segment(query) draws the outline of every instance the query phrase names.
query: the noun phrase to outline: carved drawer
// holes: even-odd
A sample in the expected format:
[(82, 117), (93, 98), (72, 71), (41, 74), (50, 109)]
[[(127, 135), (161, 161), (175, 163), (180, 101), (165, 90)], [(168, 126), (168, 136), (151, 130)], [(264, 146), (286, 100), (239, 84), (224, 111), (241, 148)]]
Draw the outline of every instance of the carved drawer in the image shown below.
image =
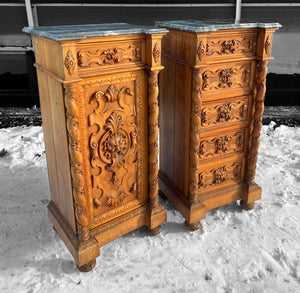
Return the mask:
[(94, 75), (98, 71), (102, 70), (116, 67), (129, 66), (134, 66), (143, 65), (145, 62), (145, 39), (136, 39), (138, 40), (126, 41), (121, 41), (117, 43), (113, 42), (93, 43), (80, 44), (77, 48), (76, 52), (78, 65), (78, 74), (81, 75), (87, 74), (91, 71)]
[(245, 161), (244, 157), (240, 155), (239, 157), (235, 156), (233, 158), (225, 160), (220, 160), (213, 164), (200, 164), (197, 169), (196, 173), (197, 177), (197, 194), (205, 191), (209, 191), (213, 189), (217, 189), (221, 187), (239, 183), (244, 180), (245, 176)]
[(158, 22), (160, 26), (170, 29), (162, 44), (164, 72), (160, 75), (160, 167), (159, 180), (161, 193), (165, 195), (184, 216), (188, 230), (197, 230), (200, 226), (200, 220), (205, 218), (206, 211), (234, 201), (241, 200), (241, 208), (250, 209), (254, 207), (254, 202), (260, 198), (261, 189), (254, 181), (263, 109), (268, 59), (272, 59), (271, 54), (272, 33), (281, 25), (277, 24), (229, 24), (207, 23), (195, 20)]
[(202, 133), (199, 139), (200, 140), (198, 154), (200, 160), (203, 161), (211, 159), (218, 158), (222, 159), (225, 155), (230, 155), (238, 153), (245, 153), (247, 150), (247, 144), (249, 137), (249, 132), (247, 128), (237, 128), (237, 129), (229, 131)]
[(231, 125), (238, 122), (249, 123), (250, 119), (251, 111), (251, 96), (244, 96), (238, 98), (230, 99), (226, 99), (222, 101), (216, 101), (208, 103), (203, 104), (200, 112), (201, 122), (201, 128), (205, 129), (208, 128), (226, 126)]
[(252, 87), (255, 69), (255, 62), (245, 62), (229, 63), (214, 65), (207, 68), (203, 69), (202, 78), (202, 100), (209, 100), (224, 99), (224, 97), (237, 95), (236, 93), (240, 94), (242, 93), (246, 94), (250, 92)]
[(158, 196), (158, 74), (161, 69), (161, 39), (168, 31), (161, 28), (140, 26), (125, 24), (100, 24), (89, 25), (28, 28), (24, 31), (33, 34), (43, 123), (51, 199), (48, 208), (50, 220), (70, 251), (81, 271), (90, 271), (95, 265), (100, 247), (113, 240), (142, 226), (146, 226), (147, 233), (153, 236), (160, 233), (162, 223), (166, 222), (166, 210), (159, 204)]
[[(211, 37), (207, 37), (204, 55), (205, 55), (208, 61), (212, 61), (232, 58), (235, 59), (245, 59), (246, 57), (250, 58), (255, 56), (256, 50), (256, 42), (257, 34), (256, 32), (248, 33), (244, 33), (240, 30), (230, 34), (224, 34)], [(201, 44), (197, 45), (201, 48), (201, 46), (204, 42), (200, 39)]]

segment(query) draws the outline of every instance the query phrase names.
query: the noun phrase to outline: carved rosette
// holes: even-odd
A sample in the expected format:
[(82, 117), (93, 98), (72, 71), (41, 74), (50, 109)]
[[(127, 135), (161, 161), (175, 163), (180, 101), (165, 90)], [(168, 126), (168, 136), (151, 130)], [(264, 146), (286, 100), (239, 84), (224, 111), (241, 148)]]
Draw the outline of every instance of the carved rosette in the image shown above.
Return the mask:
[(199, 61), (202, 61), (204, 59), (206, 51), (206, 47), (203, 41), (200, 41), (196, 51)]
[(78, 94), (78, 84), (65, 84), (65, 100), (67, 129), (69, 146), (69, 151), (71, 171), (72, 183), (73, 196), (75, 205), (75, 212), (77, 227), (77, 231), (79, 239), (84, 241), (89, 239), (89, 227), (88, 229), (89, 222), (87, 214), (87, 200), (85, 192), (85, 187), (83, 165), (83, 153), (82, 146), (80, 140), (80, 102)]
[(265, 52), (268, 56), (269, 55), (271, 50), (271, 45), (272, 45), (270, 40), (270, 36), (267, 36), (264, 46)]
[(253, 117), (253, 127), (251, 139), (251, 144), (248, 156), (248, 170), (247, 177), (246, 182), (247, 180), (248, 185), (254, 184), (255, 175), (259, 144), (260, 140), (260, 133), (262, 126), (262, 119), (264, 108), (264, 100), (266, 88), (267, 61), (257, 61), (256, 87), (255, 104), (255, 109)]
[(237, 47), (237, 42), (233, 39), (234, 40), (223, 41), (221, 44), (221, 53), (226, 53), (226, 54), (230, 53), (234, 53), (236, 51)]
[(161, 52), (160, 54), (160, 48), (157, 42), (156, 42), (153, 48), (152, 54), (153, 56), (154, 61), (156, 64), (159, 60), (160, 56)]
[(75, 61), (76, 63), (75, 59), (72, 54), (70, 50), (69, 50), (66, 55), (64, 62), (64, 64), (67, 70), (69, 75), (72, 75), (74, 71), (75, 67)]
[(157, 158), (158, 154), (158, 134), (159, 130), (158, 125), (158, 116), (159, 112), (158, 103), (158, 75), (159, 71), (150, 71), (148, 74), (148, 143), (149, 147), (148, 164), (149, 193), (149, 198), (150, 208), (153, 209), (159, 205), (158, 198), (158, 162)]
[(191, 203), (195, 203), (197, 199), (196, 192), (197, 194), (198, 184), (197, 167), (199, 163), (199, 159), (198, 150), (200, 142), (200, 137), (201, 117), (200, 113), (201, 105), (201, 94), (202, 82), (203, 82), (201, 73), (199, 69), (194, 69), (193, 76), (192, 100), (191, 117), (191, 122), (190, 143), (189, 166), (189, 199)]

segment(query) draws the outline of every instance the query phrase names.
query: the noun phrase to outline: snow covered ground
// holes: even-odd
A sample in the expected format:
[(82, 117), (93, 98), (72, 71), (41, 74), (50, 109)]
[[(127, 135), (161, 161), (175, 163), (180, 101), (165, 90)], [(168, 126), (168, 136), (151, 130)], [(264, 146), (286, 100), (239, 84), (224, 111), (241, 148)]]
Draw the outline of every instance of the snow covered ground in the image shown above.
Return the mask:
[(271, 124), (262, 128), (261, 142), (256, 181), (263, 189), (262, 199), (258, 201), (254, 210), (247, 212), (240, 209), (236, 202), (207, 212), (207, 218), (201, 222), (203, 227), (195, 232), (188, 232), (183, 225), (184, 219), (167, 200), (160, 200), (168, 211), (168, 220), (163, 226), (162, 233), (155, 237), (147, 236), (142, 228), (126, 235), (102, 247), (95, 269), (88, 273), (81, 273), (76, 269), (74, 261), (60, 238), (53, 230), (47, 215), (46, 206), (50, 198), (43, 140), (42, 127), (19, 127), (0, 129), (0, 293), (29, 292), (86, 292), (239, 292), (300, 292), (300, 127), (291, 128), (286, 126), (281, 126), (275, 129)]

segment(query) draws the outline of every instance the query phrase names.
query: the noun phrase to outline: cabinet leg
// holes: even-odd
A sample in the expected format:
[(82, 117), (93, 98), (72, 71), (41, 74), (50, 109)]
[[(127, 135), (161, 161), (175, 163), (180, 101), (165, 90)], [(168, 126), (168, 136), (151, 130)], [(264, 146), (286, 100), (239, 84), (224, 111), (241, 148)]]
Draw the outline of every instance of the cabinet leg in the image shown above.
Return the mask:
[(158, 235), (161, 231), (162, 229), (160, 225), (152, 229), (148, 229), (150, 228), (146, 227), (146, 233), (151, 236), (153, 236)]
[(167, 196), (160, 190), (159, 189), (158, 194), (162, 199), (167, 199)]
[(95, 267), (96, 263), (96, 259), (93, 260), (81, 266), (79, 266), (77, 265), (78, 270), (82, 272), (88, 272), (90, 271)]
[(201, 226), (200, 221), (198, 221), (194, 223), (188, 223), (186, 220), (185, 223), (184, 222), (186, 228), (191, 231), (195, 231), (199, 229), (200, 229)]
[(255, 208), (255, 202), (246, 203), (244, 200), (241, 200), (240, 203), (240, 207), (245, 210), (251, 210)]

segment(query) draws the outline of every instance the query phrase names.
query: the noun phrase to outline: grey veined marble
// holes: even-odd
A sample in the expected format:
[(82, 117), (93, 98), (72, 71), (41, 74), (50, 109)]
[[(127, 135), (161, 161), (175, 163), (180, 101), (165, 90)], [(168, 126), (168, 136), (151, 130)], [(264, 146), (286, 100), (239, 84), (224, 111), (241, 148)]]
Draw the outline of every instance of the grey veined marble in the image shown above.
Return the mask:
[(166, 33), (168, 32), (165, 28), (151, 27), (145, 26), (135, 25), (124, 23), (108, 23), (104, 24), (97, 24), (75, 25), (54, 26), (28, 27), (24, 27), (22, 31), (28, 33), (46, 38), (57, 41), (77, 40), (84, 39), (88, 37), (109, 36), (118, 35), (133, 34), (137, 34), (141, 33), (150, 34)]
[(193, 32), (197, 33), (214, 31), (231, 29), (254, 28), (279, 28), (282, 26), (278, 23), (240, 23), (234, 24), (236, 23), (212, 22), (206, 22), (195, 20), (178, 20), (174, 21), (160, 21), (156, 22), (156, 25), (162, 27), (180, 30)]

